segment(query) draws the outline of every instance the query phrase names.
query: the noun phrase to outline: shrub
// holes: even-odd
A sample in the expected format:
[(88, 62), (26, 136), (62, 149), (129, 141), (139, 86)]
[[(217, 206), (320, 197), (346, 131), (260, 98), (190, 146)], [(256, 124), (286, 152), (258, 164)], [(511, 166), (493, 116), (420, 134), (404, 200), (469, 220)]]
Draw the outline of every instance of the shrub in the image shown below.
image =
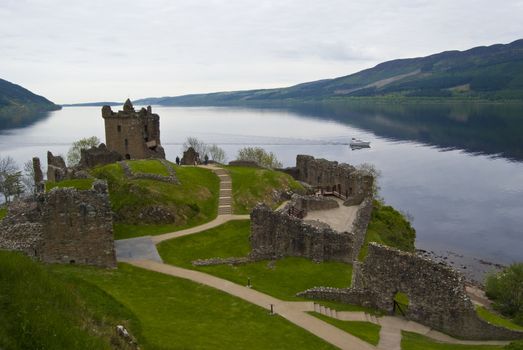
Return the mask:
[(77, 141), (73, 142), (73, 143), (67, 154), (67, 160), (68, 166), (73, 166), (79, 163), (81, 156), (81, 149), (88, 149), (99, 145), (101, 141), (96, 136), (92, 136), (87, 138), (83, 138)]
[(489, 275), (486, 280), (486, 295), (494, 300), (494, 307), (507, 317), (513, 318), (516, 323), (523, 325), (523, 263), (515, 263), (496, 274)]
[(282, 168), (282, 163), (277, 159), (276, 155), (272, 152), (268, 152), (262, 148), (258, 147), (246, 147), (238, 150), (237, 160), (252, 161), (263, 167), (272, 168)]

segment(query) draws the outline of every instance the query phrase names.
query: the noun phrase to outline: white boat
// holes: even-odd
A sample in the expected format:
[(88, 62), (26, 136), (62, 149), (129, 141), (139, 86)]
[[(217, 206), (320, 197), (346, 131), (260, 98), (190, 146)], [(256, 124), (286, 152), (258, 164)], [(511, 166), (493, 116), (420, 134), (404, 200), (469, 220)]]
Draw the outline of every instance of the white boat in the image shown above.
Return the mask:
[(363, 141), (359, 139), (353, 138), (349, 144), (351, 148), (370, 148), (370, 141)]

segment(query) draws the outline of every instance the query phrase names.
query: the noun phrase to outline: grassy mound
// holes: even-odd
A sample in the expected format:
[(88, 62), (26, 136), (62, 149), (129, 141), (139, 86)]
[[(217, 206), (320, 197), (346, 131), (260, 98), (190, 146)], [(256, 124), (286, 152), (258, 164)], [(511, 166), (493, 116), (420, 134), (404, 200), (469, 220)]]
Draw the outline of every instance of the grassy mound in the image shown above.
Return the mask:
[(46, 192), (47, 192), (54, 188), (62, 188), (71, 187), (80, 190), (88, 190), (92, 188), (92, 185), (94, 181), (94, 179), (72, 179), (68, 180), (64, 180), (59, 182), (47, 182), (45, 186)]
[(0, 220), (2, 220), (7, 214), (7, 208), (4, 204), (4, 206), (0, 207)]
[(505, 318), (490, 311), (481, 306), (477, 306), (476, 311), (479, 317), (488, 322), (492, 324), (507, 328), (509, 329), (523, 331), (523, 326), (516, 324), (509, 319)]
[(102, 290), (86, 282), (60, 276), (20, 254), (12, 252), (0, 251), (0, 349), (125, 349), (126, 347), (119, 339), (114, 332), (116, 324), (123, 324), (137, 336), (139, 331), (139, 325), (132, 313)]
[(311, 312), (311, 314), (320, 319), (335, 326), (373, 345), (377, 345), (379, 342), (379, 333), (382, 327), (373, 323), (361, 321), (344, 321), (332, 318), (315, 312)]
[(487, 345), (467, 345), (453, 344), (443, 343), (437, 342), (425, 336), (415, 333), (404, 331), (402, 331), (402, 335), (401, 348), (403, 350), (495, 350), (504, 349), (503, 346)]
[(253, 288), (281, 299), (288, 300), (296, 300), (295, 294), (306, 289), (316, 286), (349, 287), (351, 279), (352, 266), (348, 264), (332, 262), (316, 263), (304, 258), (290, 257), (273, 262), (263, 261), (235, 266), (223, 265), (196, 267), (190, 263), (195, 260), (216, 257), (238, 257), (247, 255), (250, 250), (249, 237), (250, 223), (247, 219), (240, 221), (232, 221), (215, 228), (193, 235), (178, 238), (161, 243), (158, 247), (160, 254), (165, 262), (171, 264), (208, 273), (242, 285), (246, 285), (249, 277)]
[(232, 181), (233, 203), (233, 210), (235, 214), (249, 214), (253, 207), (259, 202), (263, 202), (275, 209), (280, 203), (273, 198), (273, 191), (284, 191), (291, 190), (297, 192), (303, 192), (304, 190), (300, 183), (299, 183), (290, 176), (284, 173), (274, 170), (249, 167), (229, 166), (225, 168), (229, 171)]
[[(150, 179), (139, 179), (131, 180), (126, 178), (120, 165), (116, 163), (96, 168), (91, 172), (95, 177), (108, 180), (109, 190), (112, 208), (116, 215), (116, 222), (114, 227), (115, 235), (117, 239), (164, 233), (199, 225), (214, 219), (217, 214), (219, 187), (219, 178), (209, 170), (195, 167), (176, 167), (176, 174), (180, 182), (178, 185)], [(155, 223), (145, 221), (141, 213), (149, 207), (159, 207), (175, 215), (174, 223)], [(164, 166), (156, 160), (129, 161), (130, 167), (142, 173), (161, 173), (159, 165)]]
[(52, 267), (56, 272), (62, 275), (84, 280), (94, 284), (104, 290), (131, 310), (138, 318), (142, 326), (141, 348), (146, 349), (313, 349), (335, 349), (322, 340), (278, 316), (271, 316), (266, 310), (217, 290), (203, 285), (124, 264), (120, 264), (118, 270), (101, 270), (92, 268), (66, 265)]
[(156, 160), (135, 160), (131, 161), (128, 161), (129, 166), (134, 173), (147, 173), (160, 175), (165, 176), (169, 176), (169, 173), (164, 165), (160, 161)]
[(378, 201), (374, 201), (374, 206), (371, 219), (367, 231), (364, 243), (359, 254), (359, 260), (363, 260), (367, 253), (367, 247), (369, 242), (375, 242), (406, 251), (415, 251), (415, 230), (404, 215), (391, 206), (385, 205)]

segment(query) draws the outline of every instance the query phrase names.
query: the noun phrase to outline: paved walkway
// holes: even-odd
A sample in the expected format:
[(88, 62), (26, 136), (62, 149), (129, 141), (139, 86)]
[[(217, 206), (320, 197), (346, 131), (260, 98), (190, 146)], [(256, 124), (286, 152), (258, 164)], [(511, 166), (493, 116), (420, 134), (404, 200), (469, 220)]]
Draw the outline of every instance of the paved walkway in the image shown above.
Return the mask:
[[(263, 293), (205, 273), (164, 264), (156, 249), (155, 245), (163, 241), (204, 231), (218, 226), (232, 220), (249, 219), (249, 215), (233, 215), (231, 205), (232, 190), (230, 178), (224, 170), (213, 165), (203, 166), (212, 170), (220, 177), (220, 195), (218, 216), (215, 220), (193, 228), (151, 237), (149, 236), (115, 241), (118, 262), (125, 262), (146, 269), (173, 276), (186, 279), (212, 287), (269, 310), (273, 310), (277, 314), (323, 339), (327, 342), (341, 349), (363, 350), (372, 349), (401, 350), (401, 330), (419, 333), (438, 341), (459, 344), (504, 345), (509, 342), (497, 341), (469, 341), (459, 340), (420, 324), (398, 317), (389, 316), (377, 318), (363, 312), (338, 312), (311, 302), (295, 302), (283, 301)], [(366, 321), (381, 325), (379, 345), (375, 347), (364, 341), (309, 314), (310, 311), (315, 311), (327, 316), (346, 321)]]
[(115, 247), (117, 260), (121, 261), (125, 259), (141, 259), (154, 261), (162, 263), (162, 260), (156, 248), (155, 244), (151, 238), (151, 236), (145, 236), (136, 238), (124, 239), (115, 241)]

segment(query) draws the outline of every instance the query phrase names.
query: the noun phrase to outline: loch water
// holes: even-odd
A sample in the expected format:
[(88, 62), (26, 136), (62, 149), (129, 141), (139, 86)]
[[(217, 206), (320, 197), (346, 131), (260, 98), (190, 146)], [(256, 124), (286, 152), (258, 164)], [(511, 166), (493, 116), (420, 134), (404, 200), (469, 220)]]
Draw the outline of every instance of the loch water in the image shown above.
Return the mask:
[[(325, 105), (303, 105), (281, 108), (200, 107), (169, 107), (153, 106), (153, 111), (161, 116), (161, 139), (168, 159), (173, 160), (181, 154), (182, 144), (187, 137), (194, 136), (208, 143), (215, 143), (225, 150), (229, 160), (233, 160), (239, 148), (247, 146), (259, 146), (275, 153), (285, 166), (293, 166), (297, 154), (305, 154), (351, 164), (372, 163), (381, 173), (379, 180), (380, 194), (386, 202), (410, 216), (417, 233), (416, 246), (443, 258), (474, 278), (481, 279), (484, 273), (493, 267), (485, 261), (504, 265), (523, 260), (523, 105), (349, 105), (341, 103)], [(43, 114), (31, 123), (16, 124), (16, 119), (0, 125), (0, 156), (12, 156), (21, 165), (34, 156), (40, 157), (45, 170), (46, 150), (65, 155), (72, 142), (83, 137), (95, 135), (104, 140), (104, 128), (100, 107), (66, 107), (61, 110)], [(348, 145), (352, 136), (371, 142), (371, 149), (351, 150)]]

